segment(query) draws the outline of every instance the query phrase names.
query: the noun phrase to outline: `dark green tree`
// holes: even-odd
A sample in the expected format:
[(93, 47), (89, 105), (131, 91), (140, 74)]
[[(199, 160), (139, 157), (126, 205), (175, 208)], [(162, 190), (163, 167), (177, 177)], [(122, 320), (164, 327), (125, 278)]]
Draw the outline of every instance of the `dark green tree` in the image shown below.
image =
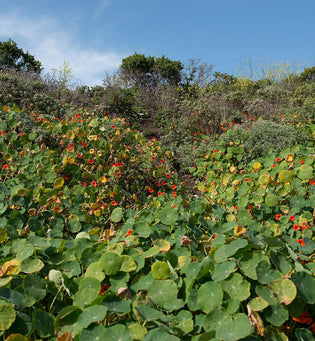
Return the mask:
[(4, 42), (0, 42), (0, 67), (1, 69), (5, 67), (13, 68), (17, 70), (17, 71), (21, 71), (39, 74), (42, 70), (42, 66), (40, 62), (33, 56), (28, 52), (24, 52), (23, 49), (19, 48), (13, 40), (9, 39), (10, 40)]
[(167, 58), (163, 55), (162, 57), (158, 58), (150, 56), (146, 56), (135, 52), (133, 55), (123, 59), (120, 67), (120, 71), (122, 78), (126, 81), (128, 85), (139, 87), (155, 86), (159, 84), (176, 84), (180, 81), (181, 77), (181, 71), (184, 67), (180, 61), (173, 61)]

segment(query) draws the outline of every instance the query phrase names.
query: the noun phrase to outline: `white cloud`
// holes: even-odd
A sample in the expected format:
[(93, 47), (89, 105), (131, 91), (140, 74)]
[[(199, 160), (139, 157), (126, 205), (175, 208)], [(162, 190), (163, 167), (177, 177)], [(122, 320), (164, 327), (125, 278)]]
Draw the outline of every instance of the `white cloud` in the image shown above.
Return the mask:
[[(87, 48), (82, 48), (74, 35), (62, 28), (61, 24), (56, 21), (53, 17), (49, 18), (41, 18), (34, 20), (22, 16), (16, 12), (9, 15), (4, 13), (0, 14), (0, 40), (11, 38), (24, 50), (28, 50), (37, 59), (41, 61), (45, 72), (51, 72), (51, 70), (63, 65), (65, 60), (69, 63), (75, 74), (75, 78), (81, 81), (82, 84), (91, 85), (102, 84), (105, 72), (112, 72), (120, 65), (121, 61), (125, 56), (119, 54), (114, 51), (98, 51)], [(104, 0), (103, 6), (109, 2)]]

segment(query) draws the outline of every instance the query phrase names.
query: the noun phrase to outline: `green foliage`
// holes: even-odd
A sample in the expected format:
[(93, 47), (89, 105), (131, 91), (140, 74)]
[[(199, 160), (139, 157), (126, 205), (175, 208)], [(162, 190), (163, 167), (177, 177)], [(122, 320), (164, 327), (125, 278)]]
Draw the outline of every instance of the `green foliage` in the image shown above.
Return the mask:
[(155, 86), (157, 84), (161, 82), (163, 83), (176, 85), (180, 81), (181, 77), (181, 71), (184, 67), (180, 61), (173, 61), (169, 59), (164, 56), (158, 58), (150, 56), (146, 57), (146, 56), (142, 54), (134, 53), (134, 55), (128, 57), (123, 59), (120, 68), (123, 78), (126, 82), (137, 87)]
[[(180, 149), (180, 137), (185, 145), (182, 151), (194, 166), (190, 168), (191, 193), (185, 190), (187, 186), (173, 170), (173, 153), (155, 139), (147, 140), (123, 119), (86, 110), (66, 111), (62, 120), (51, 113), (45, 114), (2, 104), (0, 115), (0, 332), (4, 339), (26, 340), (43, 338), (99, 340), (222, 340), (263, 339), (270, 340), (309, 339), (314, 320), (313, 307), (315, 301), (313, 256), (315, 244), (314, 235), (314, 157), (312, 143), (299, 138), (310, 122), (302, 116), (275, 117), (275, 122), (261, 120), (237, 109), (212, 86), (206, 90), (195, 88), (193, 97), (184, 95), (182, 109), (185, 113), (182, 126), (179, 113), (171, 110), (164, 116), (176, 118), (164, 129), (175, 134), (176, 152)], [(248, 88), (254, 96), (258, 85), (253, 82), (238, 82), (226, 85), (231, 93), (239, 92), (244, 100)], [(218, 113), (210, 110), (210, 100), (220, 108), (219, 103), (228, 105)], [(103, 89), (98, 89), (94, 101), (101, 100)], [(207, 127), (208, 115), (215, 115)]]
[(23, 49), (19, 48), (13, 40), (9, 39), (9, 40), (4, 42), (0, 42), (0, 69), (7, 67), (12, 68), (18, 71), (22, 71), (32, 73), (36, 73), (38, 74), (43, 70), (40, 62), (27, 52), (24, 52)]

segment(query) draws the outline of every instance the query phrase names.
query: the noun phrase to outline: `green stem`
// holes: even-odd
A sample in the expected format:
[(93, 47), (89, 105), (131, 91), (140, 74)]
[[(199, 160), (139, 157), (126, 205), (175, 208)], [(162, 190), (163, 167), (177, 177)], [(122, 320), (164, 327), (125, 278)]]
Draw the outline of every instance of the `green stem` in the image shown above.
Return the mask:
[(49, 308), (49, 312), (51, 312), (51, 310), (57, 297), (60, 292), (62, 288), (62, 286), (60, 286), (51, 304)]

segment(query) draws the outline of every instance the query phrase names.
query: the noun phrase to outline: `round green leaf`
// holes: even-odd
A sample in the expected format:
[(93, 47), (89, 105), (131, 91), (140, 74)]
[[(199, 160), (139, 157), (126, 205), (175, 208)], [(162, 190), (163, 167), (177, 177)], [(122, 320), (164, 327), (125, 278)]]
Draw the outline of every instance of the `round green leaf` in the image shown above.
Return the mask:
[(100, 282), (102, 282), (104, 280), (105, 276), (103, 270), (102, 272), (103, 266), (98, 262), (92, 262), (88, 267), (85, 274), (85, 277), (93, 277), (99, 281)]
[(83, 330), (80, 335), (80, 341), (101, 341), (106, 340), (105, 337), (105, 328), (103, 325), (99, 324), (94, 324), (88, 328)]
[(91, 323), (104, 320), (105, 317), (108, 309), (103, 305), (95, 305), (84, 309), (84, 310), (80, 315), (78, 318), (78, 324), (83, 328), (87, 328)]
[(283, 303), (286, 305), (290, 304), (295, 298), (297, 293), (297, 290), (294, 284), (291, 280), (287, 279), (280, 279), (275, 281), (274, 281), (269, 284), (269, 288), (278, 301), (279, 303)]
[(278, 197), (274, 194), (268, 194), (265, 199), (265, 202), (267, 206), (272, 207), (276, 206), (278, 203)]
[(278, 176), (280, 181), (285, 183), (289, 183), (293, 180), (294, 176), (294, 173), (292, 171), (286, 170), (282, 170), (279, 174)]
[(158, 213), (158, 217), (161, 222), (166, 225), (174, 225), (178, 217), (178, 213), (176, 209), (172, 207), (167, 207), (163, 209)]
[(53, 315), (41, 309), (38, 309), (33, 312), (33, 324), (36, 330), (36, 331), (41, 338), (46, 338), (54, 335), (54, 325), (55, 319)]
[(228, 294), (230, 298), (236, 299), (240, 301), (242, 301), (246, 299), (250, 296), (250, 284), (248, 281), (244, 280), (241, 274), (237, 273), (233, 273), (229, 278), (224, 280), (222, 283), (222, 287), (224, 291)]
[(214, 309), (214, 308), (218, 307), (222, 304), (223, 298), (223, 291), (219, 282), (207, 282), (202, 285), (201, 286), (198, 291), (198, 305), (201, 310), (207, 313), (208, 313)]
[(118, 207), (114, 209), (111, 214), (110, 219), (112, 221), (116, 223), (117, 223), (121, 220), (122, 216), (122, 208)]
[(178, 289), (176, 283), (171, 280), (167, 279), (165, 280), (155, 280), (151, 285), (148, 290), (148, 298), (152, 300), (152, 302), (159, 306), (165, 308), (169, 301), (174, 300), (177, 298), (177, 293)]
[(227, 261), (223, 263), (218, 263), (214, 265), (214, 270), (212, 274), (211, 274), (213, 282), (214, 281), (220, 281), (229, 277), (231, 273), (232, 273), (236, 266), (236, 262), (234, 261)]
[(301, 165), (299, 171), (299, 175), (298, 175), (300, 179), (305, 180), (307, 181), (313, 177), (313, 167), (309, 165), (303, 164), (305, 165)]
[(6, 330), (10, 328), (16, 317), (15, 309), (14, 309), (12, 305), (8, 304), (0, 304), (0, 330)]
[(129, 325), (128, 327), (130, 331), (130, 337), (134, 340), (142, 340), (145, 334), (148, 332), (146, 328), (140, 324), (134, 323), (136, 324)]
[(107, 328), (106, 329), (104, 335), (104, 340), (109, 341), (130, 341), (132, 340), (130, 336), (130, 331), (126, 326), (119, 324), (117, 324), (111, 327)]
[(151, 267), (151, 272), (153, 277), (158, 280), (166, 279), (170, 277), (170, 270), (169, 266), (166, 262), (162, 261), (156, 261)]
[(134, 230), (137, 235), (143, 238), (148, 238), (150, 236), (151, 232), (151, 228), (147, 222), (143, 221), (138, 221), (134, 226)]
[(77, 306), (83, 309), (85, 307), (91, 304), (99, 295), (99, 290), (90, 288), (83, 288), (85, 289), (80, 290), (74, 295), (73, 300), (73, 305), (76, 306)]
[(203, 320), (202, 325), (205, 330), (207, 332), (216, 330), (225, 320), (229, 319), (230, 322), (230, 317), (226, 312), (221, 309), (223, 308), (218, 308), (211, 311), (211, 312), (207, 314)]
[(249, 303), (249, 307), (254, 311), (260, 311), (264, 309), (269, 306), (269, 303), (267, 301), (260, 297), (254, 297)]
[(233, 318), (226, 319), (220, 324), (216, 330), (216, 338), (221, 339), (225, 341), (234, 341), (242, 339), (249, 335), (253, 333), (254, 329), (246, 315), (242, 313), (238, 313)]
[(122, 258), (118, 254), (114, 252), (108, 251), (101, 256), (99, 262), (105, 274), (109, 276), (114, 275), (120, 270), (122, 263)]
[(131, 272), (136, 270), (137, 269), (137, 265), (136, 263), (132, 257), (128, 255), (122, 255), (121, 257), (122, 261), (120, 270), (119, 271), (127, 272)]
[(179, 341), (181, 340), (177, 337), (169, 334), (161, 328), (156, 328), (152, 329), (144, 336), (143, 341), (158, 341), (162, 340), (169, 341)]
[(306, 303), (310, 304), (314, 304), (315, 302), (315, 280), (312, 275), (309, 274), (305, 272), (297, 272), (293, 274), (291, 278), (297, 289), (297, 293)]
[(93, 277), (84, 277), (80, 279), (79, 286), (79, 290), (81, 290), (85, 288), (90, 288), (94, 289), (99, 290), (101, 289), (101, 285), (99, 280)]
[(271, 305), (264, 311), (265, 313), (266, 320), (272, 324), (274, 326), (278, 327), (282, 325), (289, 317), (287, 308), (285, 306), (281, 305)]
[(27, 273), (31, 273), (38, 272), (44, 267), (44, 263), (39, 259), (34, 259), (29, 258), (22, 260), (22, 262), (20, 264), (20, 268), (22, 272)]
[(41, 277), (35, 274), (30, 274), (25, 277), (23, 281), (24, 289), (27, 294), (33, 297), (37, 300), (39, 300), (43, 299), (46, 295), (46, 291), (45, 289), (47, 284), (45, 280)]

